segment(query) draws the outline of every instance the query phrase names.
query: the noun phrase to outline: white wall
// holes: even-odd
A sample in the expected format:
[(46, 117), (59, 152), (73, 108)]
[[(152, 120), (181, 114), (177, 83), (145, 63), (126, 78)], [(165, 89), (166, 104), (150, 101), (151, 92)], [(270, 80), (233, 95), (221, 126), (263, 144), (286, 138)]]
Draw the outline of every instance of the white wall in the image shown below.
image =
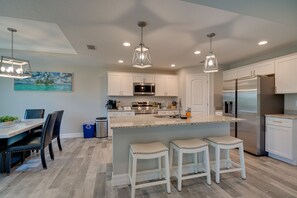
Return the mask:
[(97, 117), (106, 115), (104, 106), (106, 101), (107, 91), (104, 87), (104, 80), (101, 78), (105, 71), (101, 71), (96, 67), (83, 67), (58, 66), (38, 67), (34, 66), (34, 71), (47, 71), (66, 72), (73, 73), (73, 92), (33, 91), (14, 91), (13, 79), (5, 78), (0, 78), (0, 96), (1, 100), (0, 105), (0, 115), (10, 115), (17, 116), (22, 119), (26, 108), (44, 108), (47, 114), (57, 110), (63, 109), (65, 111), (62, 123), (61, 130), (62, 135), (70, 135), (70, 133), (76, 133), (76, 136), (82, 136), (82, 125), (83, 121), (93, 120)]

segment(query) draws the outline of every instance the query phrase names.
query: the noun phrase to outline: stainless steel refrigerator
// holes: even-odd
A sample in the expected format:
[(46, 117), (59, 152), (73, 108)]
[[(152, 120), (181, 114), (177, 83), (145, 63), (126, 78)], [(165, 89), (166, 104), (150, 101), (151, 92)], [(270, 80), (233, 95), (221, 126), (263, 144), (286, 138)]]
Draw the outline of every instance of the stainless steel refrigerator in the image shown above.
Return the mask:
[[(244, 141), (244, 149), (248, 152), (257, 155), (266, 155), (265, 148), (265, 114), (274, 114), (283, 113), (284, 109), (284, 95), (275, 94), (275, 81), (274, 76), (257, 76), (259, 77), (239, 79), (234, 82), (235, 86), (234, 95), (234, 117), (242, 118), (246, 121), (241, 121), (236, 124), (234, 136)], [(228, 104), (231, 100), (227, 101), (224, 101), (224, 112), (228, 112)], [(223, 95), (226, 95), (225, 88), (224, 89)], [(229, 83), (231, 82), (225, 82), (224, 85)], [(232, 132), (232, 126), (231, 129), (231, 135), (233, 135)], [(228, 98), (227, 96), (222, 98)]]

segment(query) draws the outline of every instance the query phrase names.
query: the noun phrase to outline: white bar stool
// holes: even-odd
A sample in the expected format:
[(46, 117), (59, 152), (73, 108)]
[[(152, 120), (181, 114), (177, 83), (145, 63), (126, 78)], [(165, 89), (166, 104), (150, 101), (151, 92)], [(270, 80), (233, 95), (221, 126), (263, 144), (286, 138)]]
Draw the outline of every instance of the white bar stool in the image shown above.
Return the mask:
[[(147, 187), (152, 186), (163, 184), (167, 184), (167, 193), (171, 193), (170, 182), (169, 160), (168, 153), (168, 149), (165, 145), (160, 142), (152, 142), (154, 143), (135, 144), (131, 144), (130, 146), (129, 163), (129, 168), (128, 173), (131, 185), (131, 198), (135, 198), (135, 190), (139, 188)], [(165, 180), (162, 180), (144, 183), (140, 184), (136, 184), (137, 160), (138, 159), (153, 159), (158, 158), (158, 165), (159, 179), (162, 179), (162, 175), (161, 158), (164, 157), (165, 171)]]
[[(205, 139), (209, 144), (211, 146), (215, 148), (215, 168), (211, 168), (216, 174), (216, 183), (220, 183), (220, 174), (223, 173), (233, 172), (237, 171), (241, 171), (241, 177), (246, 180), (246, 175), (244, 157), (243, 141), (240, 139), (230, 136), (222, 136), (220, 137), (208, 137)], [(234, 162), (230, 159), (229, 149), (239, 148), (240, 165)], [(221, 148), (226, 150), (226, 168), (228, 169), (222, 170), (221, 169), (221, 165), (220, 152)], [(230, 168), (231, 166), (229, 165), (232, 165), (236, 168)]]
[[(178, 191), (181, 191), (182, 181), (183, 180), (189, 179), (206, 176), (207, 178), (207, 182), (210, 186), (211, 182), (210, 169), (209, 161), (209, 158), (208, 143), (196, 138), (192, 138), (194, 139), (180, 140), (174, 140), (170, 141), (170, 168), (172, 168), (173, 158), (173, 154), (174, 150), (176, 150), (178, 154), (178, 167), (177, 171)], [(196, 174), (191, 175), (183, 176), (182, 172), (183, 160), (183, 154), (185, 153), (190, 154), (194, 154), (194, 171)], [(203, 152), (204, 154), (204, 163), (203, 173), (198, 173), (198, 154), (200, 153)]]

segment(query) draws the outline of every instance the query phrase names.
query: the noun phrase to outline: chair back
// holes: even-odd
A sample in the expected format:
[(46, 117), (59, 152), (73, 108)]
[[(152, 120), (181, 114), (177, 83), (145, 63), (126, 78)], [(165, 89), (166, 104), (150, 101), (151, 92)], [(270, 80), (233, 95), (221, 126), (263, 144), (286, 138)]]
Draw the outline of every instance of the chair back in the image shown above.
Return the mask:
[(42, 129), (41, 142), (41, 147), (44, 148), (48, 146), (51, 143), (53, 131), (55, 123), (56, 117), (57, 117), (57, 113), (53, 112), (55, 113), (48, 114), (47, 118), (44, 125)]
[(61, 121), (63, 116), (64, 110), (59, 110), (61, 111), (55, 111), (56, 114), (57, 112), (57, 116), (54, 127), (52, 139), (53, 139), (59, 136), (60, 134)]
[(44, 115), (45, 109), (26, 109), (25, 112), (24, 119), (33, 119), (44, 118)]

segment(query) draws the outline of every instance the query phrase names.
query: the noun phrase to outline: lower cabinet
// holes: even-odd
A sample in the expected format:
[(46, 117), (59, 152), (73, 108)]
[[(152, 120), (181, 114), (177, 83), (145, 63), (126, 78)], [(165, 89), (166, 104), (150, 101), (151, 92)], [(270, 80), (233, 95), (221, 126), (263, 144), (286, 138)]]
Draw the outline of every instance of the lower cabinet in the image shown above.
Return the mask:
[(297, 145), (297, 130), (296, 132), (297, 126), (297, 120), (271, 117), (266, 117), (266, 150), (269, 154), (269, 156), (282, 160), (289, 163), (297, 165), (297, 153), (296, 149)]
[(108, 112), (108, 136), (111, 137), (113, 136), (113, 131), (110, 127), (110, 118), (113, 117), (129, 116), (135, 116), (135, 112), (133, 111), (110, 111), (112, 112)]

